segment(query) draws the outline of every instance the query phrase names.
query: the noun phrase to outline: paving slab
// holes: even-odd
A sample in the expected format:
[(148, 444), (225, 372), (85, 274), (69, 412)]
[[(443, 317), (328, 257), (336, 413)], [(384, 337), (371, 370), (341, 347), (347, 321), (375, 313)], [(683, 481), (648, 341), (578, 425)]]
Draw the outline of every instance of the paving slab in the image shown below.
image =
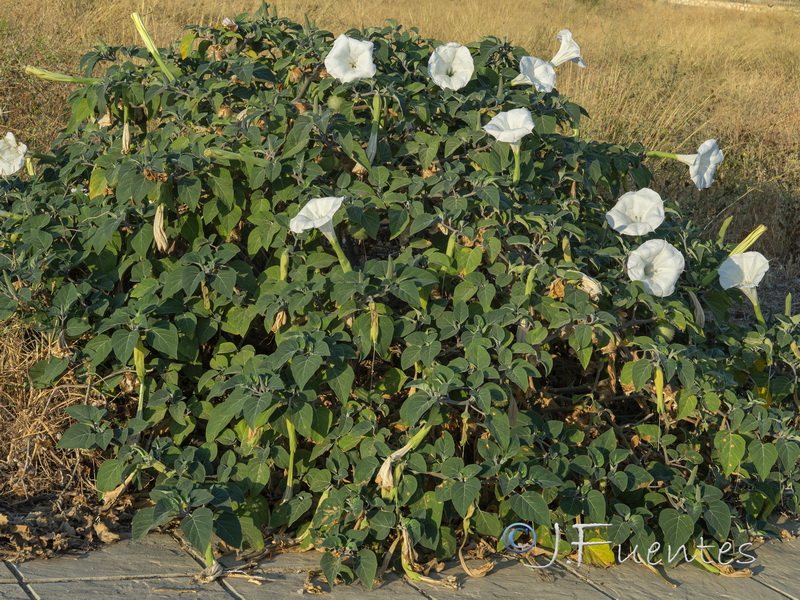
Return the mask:
[(14, 575), (12, 571), (8, 568), (5, 562), (0, 562), (0, 585), (5, 584), (16, 584), (18, 580)]
[(638, 565), (629, 561), (604, 569), (582, 566), (577, 572), (586, 577), (592, 584), (615, 600), (641, 600), (645, 598), (656, 598), (667, 600), (695, 600), (699, 597), (738, 600), (745, 598), (756, 598), (760, 600), (787, 600), (787, 596), (761, 584), (753, 578), (739, 578), (716, 575), (694, 565), (685, 564), (669, 569), (658, 568), (667, 579), (678, 586), (674, 588), (668, 585), (643, 565)]
[[(305, 574), (291, 573), (280, 573), (266, 575), (271, 581), (257, 585), (249, 582), (245, 579), (236, 579), (226, 578), (225, 582), (241, 597), (247, 600), (279, 600), (299, 596), (309, 596), (304, 590)], [(365, 600), (425, 600), (431, 597), (422, 594), (393, 574), (387, 574), (383, 585), (376, 587), (371, 591), (359, 583), (347, 586), (341, 585), (335, 586), (331, 593), (326, 584), (315, 580), (316, 584), (323, 590), (326, 598), (343, 600), (347, 598), (361, 598)]]
[(0, 600), (29, 600), (29, 596), (25, 593), (21, 587), (15, 583), (13, 584), (0, 583)]
[(189, 577), (110, 580), (86, 580), (29, 584), (34, 596), (42, 600), (78, 600), (94, 598), (103, 598), (103, 600), (124, 599), (149, 600), (174, 600), (187, 597), (193, 600), (233, 600), (233, 597), (216, 584), (204, 585), (196, 583)]
[(761, 545), (747, 550), (748, 554), (755, 555), (756, 561), (750, 567), (754, 574), (754, 580), (769, 588), (796, 599), (800, 600), (800, 540), (771, 540)]
[[(525, 566), (515, 559), (495, 559), (495, 567), (488, 575), (482, 578), (468, 577), (458, 562), (449, 562), (444, 570), (435, 575), (444, 576), (453, 575), (459, 579), (461, 586), (458, 591), (417, 583), (412, 584), (432, 600), (451, 600), (456, 597), (460, 600), (529, 600), (533, 598), (545, 598), (549, 600), (609, 600), (608, 596), (562, 567), (557, 565), (544, 569), (535, 569)], [(478, 568), (483, 561), (469, 561), (468, 566)]]
[(98, 550), (83, 554), (78, 557), (68, 556), (45, 560), (35, 560), (14, 565), (25, 582), (32, 583), (38, 582), (42, 583), (80, 579), (103, 578), (134, 578), (196, 575), (201, 570), (197, 563), (170, 536), (161, 534), (150, 534), (137, 543), (127, 539)]
[[(300, 595), (304, 593), (304, 584), (307, 572), (311, 570), (318, 571), (322, 554), (319, 550), (299, 553), (286, 553), (277, 555), (272, 559), (260, 562), (258, 568), (247, 573), (271, 580), (262, 583), (256, 578), (249, 580), (243, 577), (226, 577), (224, 581), (235, 593), (248, 600), (270, 600), (289, 597), (296, 594)], [(335, 586), (332, 593), (326, 595), (331, 598), (362, 597), (368, 600), (394, 600), (399, 599), (424, 600), (425, 596), (417, 591), (393, 573), (387, 573), (381, 586), (375, 588), (371, 591), (359, 583), (349, 586)], [(236, 561), (228, 556), (220, 558), (220, 562), (227, 568), (235, 568), (241, 565), (241, 561)], [(328, 585), (315, 581), (325, 592), (329, 592)]]

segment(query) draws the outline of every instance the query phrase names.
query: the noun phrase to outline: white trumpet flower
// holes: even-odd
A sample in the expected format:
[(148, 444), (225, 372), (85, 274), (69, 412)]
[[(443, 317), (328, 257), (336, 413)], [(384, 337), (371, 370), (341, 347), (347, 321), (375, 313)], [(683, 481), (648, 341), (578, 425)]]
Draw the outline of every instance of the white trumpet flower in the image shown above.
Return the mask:
[(332, 222), (334, 216), (341, 206), (345, 197), (324, 197), (310, 200), (290, 222), (290, 229), (293, 233), (297, 234), (310, 229), (316, 228), (320, 230), (330, 242), (335, 240), (335, 234)]
[(700, 146), (696, 154), (686, 155), (675, 154), (675, 158), (679, 161), (689, 165), (691, 178), (699, 190), (710, 187), (714, 180), (714, 177), (718, 164), (724, 160), (724, 156), (722, 152), (719, 148), (715, 139), (709, 139)]
[(12, 175), (21, 169), (25, 164), (25, 155), (28, 149), (26, 145), (18, 142), (12, 132), (8, 132), (4, 138), (0, 139), (0, 176), (7, 177)]
[(468, 48), (453, 41), (439, 46), (431, 54), (428, 64), (428, 73), (431, 78), (439, 87), (448, 89), (457, 90), (467, 85), (474, 73), (474, 62)]
[(663, 202), (659, 194), (650, 188), (643, 188), (639, 190), (623, 194), (615, 205), (606, 215), (606, 220), (613, 229), (624, 235), (644, 235), (654, 231), (663, 223), (665, 216)]
[(755, 250), (731, 255), (723, 262), (718, 269), (720, 285), (723, 289), (738, 288), (753, 304), (758, 321), (764, 324), (764, 319), (760, 309), (756, 288), (762, 280), (769, 268), (768, 260), (760, 253)]
[(324, 61), (325, 68), (330, 75), (344, 83), (350, 82), (358, 79), (374, 77), (376, 71), (376, 67), (373, 61), (373, 43), (354, 39), (342, 34), (335, 41), (331, 50), (326, 57)]
[(523, 137), (531, 133), (534, 128), (534, 123), (530, 111), (525, 108), (519, 108), (508, 111), (500, 112), (485, 125), (483, 129), (499, 141), (510, 143), (514, 147), (518, 148)]
[(352, 268), (335, 234), (332, 220), (342, 204), (344, 197), (324, 197), (310, 200), (290, 222), (290, 230), (296, 234), (314, 228), (319, 229), (328, 240), (333, 248), (344, 272), (350, 272)]
[(516, 184), (519, 180), (521, 168), (520, 161), (520, 147), (522, 138), (533, 131), (534, 123), (530, 111), (524, 107), (499, 113), (482, 128), (499, 141), (510, 143), (515, 159), (515, 164), (511, 183)]
[(759, 251), (750, 251), (733, 255), (726, 259), (718, 269), (720, 284), (723, 289), (735, 288), (742, 289), (757, 287), (762, 280), (769, 268), (769, 262)]
[(558, 32), (557, 39), (562, 42), (559, 50), (550, 62), (555, 67), (568, 61), (575, 62), (578, 66), (583, 67), (587, 66), (581, 57), (581, 53), (580, 48), (577, 43), (573, 40), (571, 32), (565, 29)]
[(551, 92), (554, 88), (556, 76), (554, 68), (552, 64), (548, 62), (532, 56), (525, 56), (520, 61), (520, 73), (515, 79), (511, 81), (511, 85), (533, 85), (536, 90), (540, 92)]
[(677, 281), (684, 268), (685, 263), (683, 255), (673, 246), (664, 240), (654, 239), (644, 243), (631, 253), (627, 262), (627, 275), (633, 281), (641, 281), (649, 294), (660, 297), (670, 296), (674, 291)]

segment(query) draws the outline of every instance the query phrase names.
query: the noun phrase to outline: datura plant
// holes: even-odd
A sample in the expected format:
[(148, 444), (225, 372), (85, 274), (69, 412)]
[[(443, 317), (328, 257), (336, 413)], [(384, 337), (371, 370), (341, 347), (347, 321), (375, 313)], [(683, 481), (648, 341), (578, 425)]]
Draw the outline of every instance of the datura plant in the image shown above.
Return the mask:
[[(212, 567), (221, 548), (261, 548), (267, 540), (290, 540), (324, 552), (321, 567), (329, 584), (359, 580), (371, 588), (387, 567), (424, 582), (421, 563), (458, 557), (466, 545), (483, 540), (502, 553), (501, 534), (510, 523), (526, 522), (536, 529), (539, 546), (553, 550), (551, 526), (558, 524), (567, 544), (579, 534), (570, 524), (607, 524), (582, 534), (630, 548), (704, 543), (716, 551), (774, 531), (766, 519), (774, 511), (798, 511), (800, 432), (797, 424), (800, 316), (788, 311), (732, 321), (728, 310), (759, 283), (766, 265), (751, 254), (726, 262), (732, 246), (722, 233), (709, 236), (654, 189), (645, 149), (575, 136), (587, 112), (557, 91), (509, 85), (529, 51), (492, 36), (464, 45), (428, 39), (395, 24), (334, 34), (277, 17), (264, 8), (253, 17), (232, 16), (217, 27), (189, 27), (185, 36), (164, 49), (155, 46), (137, 19), (144, 46), (97, 46), (83, 56), (70, 102), (71, 118), (46, 157), (32, 157), (33, 174), (14, 174), (24, 150), (10, 137), (3, 143), (0, 185), (0, 322), (13, 316), (62, 341), (63, 355), (42, 360), (31, 373), (34, 386), (48, 387), (67, 370), (92, 389), (92, 403), (68, 408), (74, 422), (58, 443), (63, 448), (94, 448), (106, 453), (95, 482), (99, 493), (128, 491), (139, 496), (132, 537), (175, 523)], [(570, 34), (562, 31), (555, 62), (582, 60)], [(715, 163), (699, 151), (698, 169)]]

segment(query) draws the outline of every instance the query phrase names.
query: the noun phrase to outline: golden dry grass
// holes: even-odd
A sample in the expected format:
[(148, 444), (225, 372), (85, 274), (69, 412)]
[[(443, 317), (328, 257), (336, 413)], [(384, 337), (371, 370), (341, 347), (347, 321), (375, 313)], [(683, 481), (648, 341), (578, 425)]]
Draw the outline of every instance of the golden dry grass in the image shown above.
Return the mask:
[[(491, 4), (474, 0), (407, 0), (403, 2), (347, 0), (296, 0), (275, 3), (281, 15), (301, 20), (305, 14), (320, 27), (339, 33), (351, 27), (379, 25), (388, 17), (443, 41), (469, 42), (485, 35), (505, 36), (538, 57), (551, 58), (558, 46), (554, 34), (561, 28), (571, 29), (590, 68), (581, 69), (570, 63), (558, 68), (558, 89), (586, 108), (592, 116), (583, 129), (584, 136), (624, 143), (638, 141), (651, 149), (691, 153), (705, 138), (717, 138), (727, 157), (712, 188), (699, 193), (692, 187), (683, 166), (669, 161), (653, 161), (659, 192), (680, 201), (698, 219), (716, 231), (725, 215), (736, 214), (730, 236), (742, 236), (762, 221), (771, 229), (757, 247), (796, 273), (800, 270), (800, 241), (794, 231), (800, 223), (800, 159), (800, 36), (795, 35), (800, 21), (799, 12), (780, 9), (746, 12), (714, 8), (677, 6), (652, 0), (499, 0)], [(177, 38), (186, 23), (213, 24), (241, 12), (254, 12), (259, 2), (239, 0), (148, 1), (36, 0), (27, 4), (0, 0), (0, 111), (0, 129), (11, 129), (37, 149), (45, 148), (64, 119), (64, 97), (70, 88), (23, 78), (18, 68), (27, 63), (77, 74), (77, 58), (101, 36), (109, 44), (139, 43), (128, 14), (138, 10), (155, 39), (162, 45)]]

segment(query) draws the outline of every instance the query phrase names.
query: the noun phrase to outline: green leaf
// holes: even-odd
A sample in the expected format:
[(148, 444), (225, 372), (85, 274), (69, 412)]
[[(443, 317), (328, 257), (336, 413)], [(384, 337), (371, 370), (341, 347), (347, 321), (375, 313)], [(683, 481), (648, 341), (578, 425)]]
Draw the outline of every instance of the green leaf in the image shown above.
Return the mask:
[(151, 348), (172, 359), (177, 359), (178, 343), (178, 332), (176, 327), (172, 323), (168, 323), (164, 321), (156, 321), (146, 333), (146, 342)]
[(313, 122), (309, 119), (305, 117), (301, 117), (296, 120), (294, 125), (290, 131), (283, 146), (281, 158), (285, 159), (304, 151), (310, 139), (310, 133), (313, 127)]
[(719, 462), (726, 476), (729, 476), (737, 468), (745, 454), (746, 443), (743, 438), (729, 430), (718, 431), (714, 438), (714, 446), (719, 452)]
[(355, 377), (354, 369), (343, 360), (337, 359), (332, 359), (330, 365), (326, 371), (326, 380), (340, 402), (345, 403), (349, 399)]
[(133, 350), (136, 344), (140, 340), (140, 335), (138, 331), (132, 331), (125, 329), (117, 329), (112, 335), (111, 339), (114, 352), (115, 355), (122, 365), (127, 365), (131, 359), (133, 354)]
[(636, 391), (640, 391), (650, 378), (652, 374), (653, 364), (648, 360), (644, 359), (625, 363), (620, 376), (620, 381), (626, 385), (633, 385)]
[(96, 487), (99, 492), (109, 492), (115, 489), (122, 481), (123, 466), (118, 459), (106, 459), (97, 471), (96, 480)]
[(476, 508), (472, 519), (475, 529), (478, 534), (496, 537), (500, 537), (502, 533), (502, 524), (497, 514), (481, 510)]
[(154, 518), (154, 513), (155, 507), (151, 506), (139, 510), (134, 516), (131, 523), (132, 540), (135, 542), (143, 539), (153, 526)]
[(52, 357), (38, 361), (30, 370), (29, 373), (34, 388), (40, 389), (52, 386), (65, 371), (69, 365), (69, 358), (63, 358)]
[(236, 515), (228, 511), (222, 510), (215, 513), (214, 526), (214, 531), (216, 535), (229, 545), (234, 548), (240, 549), (243, 541), (243, 535), (241, 523)]
[(330, 552), (326, 552), (320, 559), (320, 565), (327, 581), (331, 589), (335, 586), (336, 578), (341, 571), (341, 557), (337, 556)]
[(481, 487), (480, 481), (475, 478), (469, 478), (463, 481), (456, 481), (452, 484), (451, 493), (451, 499), (454, 506), (462, 518), (466, 518), (466, 514), (470, 506), (478, 497)]
[[(690, 538), (694, 530), (694, 522), (689, 515), (680, 513), (675, 508), (664, 508), (659, 514), (658, 522), (664, 536), (667, 546), (671, 548), (671, 552), (674, 554), (680, 546), (685, 544)], [(670, 552), (669, 548), (664, 550)]]
[(720, 500), (716, 500), (709, 503), (703, 511), (703, 518), (710, 532), (720, 541), (724, 541), (727, 537), (730, 531), (731, 523), (731, 515), (730, 510), (727, 504)]
[(409, 212), (404, 209), (400, 209), (390, 208), (388, 211), (388, 215), (390, 235), (390, 239), (394, 239), (403, 232), (410, 222)]
[(79, 423), (72, 426), (63, 434), (58, 443), (57, 448), (82, 449), (91, 449), (95, 447), (97, 438), (96, 434), (92, 427), (84, 423)]
[(356, 557), (354, 571), (356, 575), (369, 590), (373, 589), (378, 566), (378, 559), (375, 553), (371, 550), (367, 548), (363, 548), (358, 553)]
[(510, 503), (512, 510), (522, 519), (532, 524), (550, 526), (551, 522), (550, 513), (548, 506), (542, 495), (532, 491), (527, 491), (523, 493), (511, 496)]
[(753, 440), (748, 447), (748, 458), (755, 466), (759, 476), (763, 480), (767, 479), (768, 475), (778, 459), (778, 451), (773, 443), (763, 443), (758, 440)]
[(195, 510), (181, 521), (180, 527), (187, 540), (197, 549), (200, 554), (204, 556), (211, 542), (211, 536), (213, 528), (213, 513), (209, 508), (201, 507)]
[(298, 389), (304, 390), (306, 385), (309, 380), (316, 372), (323, 363), (322, 356), (312, 354), (308, 355), (297, 355), (292, 358), (291, 365), (291, 371)]

